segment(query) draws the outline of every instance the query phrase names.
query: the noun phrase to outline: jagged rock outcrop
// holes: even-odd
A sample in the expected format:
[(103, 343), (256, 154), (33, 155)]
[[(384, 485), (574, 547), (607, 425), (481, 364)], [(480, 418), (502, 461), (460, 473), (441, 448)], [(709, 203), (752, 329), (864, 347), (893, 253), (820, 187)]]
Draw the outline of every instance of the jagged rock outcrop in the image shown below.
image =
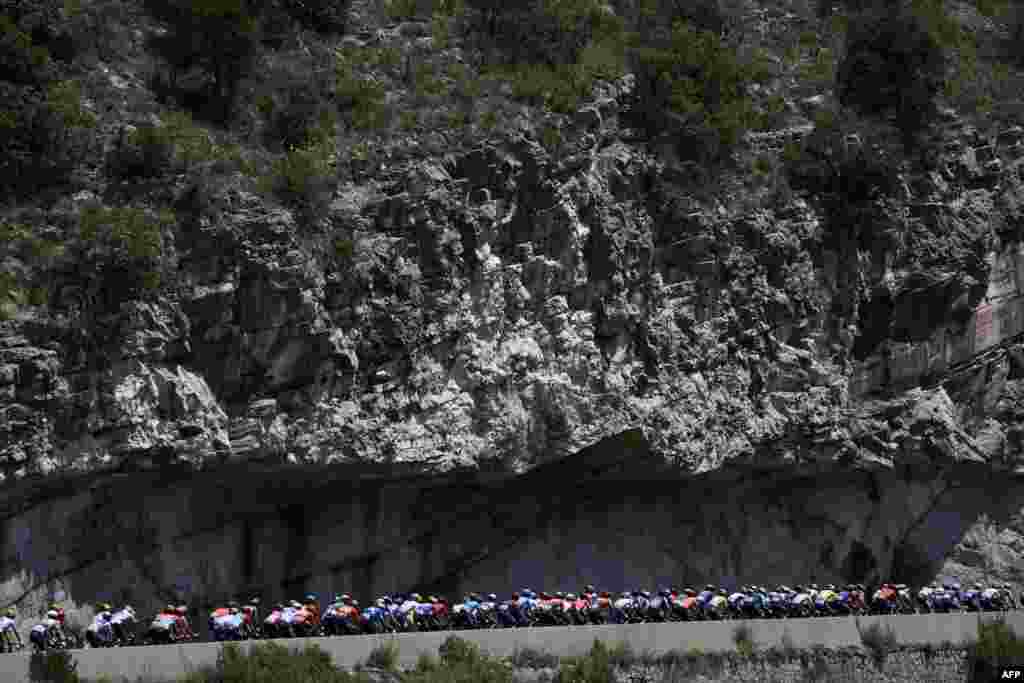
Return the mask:
[[(327, 216), (316, 226), (301, 225), (290, 211), (268, 205), (236, 178), (181, 188), (174, 283), (155, 301), (53, 303), (0, 325), (0, 472), (5, 488), (0, 536), (3, 600), (32, 603), (60, 587), (74, 598), (213, 601), (246, 586), (274, 595), (310, 588), (324, 591), (572, 584), (588, 579), (617, 586), (663, 582), (924, 579), (946, 570), (1019, 582), (1021, 485), (1020, 370), (1024, 346), (1014, 340), (1020, 283), (993, 283), (994, 261), (1017, 263), (1020, 229), (1019, 130), (1001, 134), (989, 160), (970, 145), (950, 153), (947, 177), (915, 178), (904, 199), (864, 201), (830, 216), (811, 195), (754, 213), (702, 204), (677, 189), (679, 167), (629, 138), (618, 120), (631, 82), (626, 78), (594, 106), (580, 111), (557, 154), (521, 132), (465, 153), (414, 160), (340, 188)], [(994, 327), (980, 307), (987, 296), (1011, 313)], [(58, 284), (71, 292), (74, 273)]]

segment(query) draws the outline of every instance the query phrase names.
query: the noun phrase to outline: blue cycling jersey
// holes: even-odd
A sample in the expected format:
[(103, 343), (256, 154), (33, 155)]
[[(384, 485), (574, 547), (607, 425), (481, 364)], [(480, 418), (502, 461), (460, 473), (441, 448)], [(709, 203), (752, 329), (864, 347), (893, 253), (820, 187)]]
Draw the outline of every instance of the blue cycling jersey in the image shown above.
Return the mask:
[(475, 610), (480, 608), (480, 603), (471, 600), (467, 600), (464, 604), (467, 610)]

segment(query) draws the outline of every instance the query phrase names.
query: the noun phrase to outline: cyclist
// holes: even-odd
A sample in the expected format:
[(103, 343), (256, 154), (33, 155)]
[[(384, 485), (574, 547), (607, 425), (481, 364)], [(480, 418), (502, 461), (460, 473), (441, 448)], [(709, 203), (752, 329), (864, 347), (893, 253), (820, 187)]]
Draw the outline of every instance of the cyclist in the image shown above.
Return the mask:
[(485, 621), (489, 627), (495, 626), (497, 622), (497, 618), (496, 614), (498, 602), (497, 595), (493, 593), (489, 593), (481, 599), (479, 608), (483, 621)]
[(1001, 591), (998, 585), (990, 585), (989, 587), (981, 591), (979, 601), (981, 608), (987, 611), (997, 611), (1003, 608)]
[(59, 631), (62, 638), (66, 641), (70, 641), (68, 635), (68, 631), (66, 627), (66, 615), (64, 609), (56, 603), (51, 603), (48, 609), (57, 613), (57, 620), (59, 623)]
[(708, 605), (709, 613), (712, 618), (719, 619), (723, 618), (727, 614), (728, 605), (727, 592), (724, 588), (720, 588), (714, 596), (709, 600)]
[(198, 638), (198, 634), (194, 633), (188, 619), (188, 606), (181, 604), (174, 609), (175, 620), (174, 624), (180, 639), (189, 639), (193, 640)]
[(727, 596), (727, 600), (730, 613), (736, 616), (741, 616), (742, 606), (747, 596), (749, 588), (744, 586), (745, 587), (739, 587), (732, 593)]
[(37, 650), (45, 650), (48, 644), (48, 640), (51, 635), (59, 634), (60, 625), (58, 619), (58, 613), (54, 610), (50, 610), (46, 615), (46, 619), (42, 622), (33, 627), (30, 633), (30, 641)]
[(268, 615), (263, 622), (263, 629), (265, 634), (276, 637), (281, 635), (283, 631), (283, 617), (285, 606), (281, 603), (276, 603)]
[(417, 608), (422, 600), (422, 597), (417, 593), (408, 594), (398, 607), (398, 614), (402, 630), (410, 630), (416, 626)]
[(826, 614), (834, 612), (836, 607), (835, 603), (838, 598), (838, 594), (835, 589), (835, 585), (829, 584), (819, 591), (815, 601), (815, 607), (818, 612), (822, 614)]
[(932, 610), (932, 599), (939, 587), (937, 582), (933, 581), (932, 583), (921, 588), (918, 592), (918, 602), (922, 610), (929, 612)]
[(114, 613), (110, 621), (114, 637), (123, 644), (127, 644), (134, 640), (134, 635), (136, 619), (134, 609), (129, 605), (124, 605), (121, 609)]
[(110, 604), (102, 604), (98, 606), (98, 612), (95, 616), (91, 624), (87, 627), (86, 634), (86, 638), (92, 647), (110, 646), (113, 642), (114, 632), (111, 622), (113, 617)]
[(433, 618), (434, 605), (436, 602), (436, 597), (430, 595), (427, 599), (419, 598), (415, 608), (415, 619), (418, 627), (429, 629), (436, 627)]
[(17, 649), (23, 649), (23, 644), (15, 623), (16, 612), (15, 608), (11, 607), (4, 612), (4, 616), (0, 618), (0, 653), (9, 650), (13, 651), (15, 643), (11, 642), (11, 634), (16, 642)]
[(706, 610), (708, 605), (715, 594), (715, 587), (708, 583), (701, 592), (697, 596), (697, 601), (702, 611)]
[[(231, 607), (238, 604), (231, 601), (226, 605), (216, 608), (210, 613), (209, 620), (209, 626), (211, 633), (216, 629), (216, 624), (218, 620), (229, 615)], [(169, 606), (169, 611), (173, 613), (175, 611), (173, 607)]]
[(248, 637), (257, 637), (261, 631), (261, 625), (259, 609), (260, 600), (258, 597), (252, 596), (241, 609), (243, 616), (243, 624)]
[(678, 602), (678, 610), (684, 619), (691, 620), (697, 620), (700, 616), (700, 606), (698, 592), (692, 588), (688, 587), (683, 590), (683, 594), (681, 598)]
[(1009, 583), (1005, 583), (1002, 585), (1001, 598), (1001, 610), (1007, 610), (1012, 609), (1014, 603), (1012, 589)]
[(176, 619), (175, 611), (173, 606), (167, 605), (159, 612), (154, 617), (149, 627), (148, 635), (154, 642), (171, 642), (175, 639), (173, 630)]
[(214, 641), (235, 640), (241, 640), (243, 619), (241, 611), (238, 607), (230, 607), (227, 615), (220, 616), (215, 620)]

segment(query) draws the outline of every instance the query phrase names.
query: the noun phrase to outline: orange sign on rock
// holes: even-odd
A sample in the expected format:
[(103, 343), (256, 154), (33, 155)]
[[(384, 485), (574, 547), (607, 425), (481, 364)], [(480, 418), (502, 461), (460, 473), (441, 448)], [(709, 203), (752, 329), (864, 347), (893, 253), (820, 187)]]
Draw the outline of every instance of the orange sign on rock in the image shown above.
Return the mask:
[(993, 315), (992, 306), (988, 304), (982, 304), (975, 310), (975, 351), (976, 351), (988, 346), (991, 342), (993, 327)]

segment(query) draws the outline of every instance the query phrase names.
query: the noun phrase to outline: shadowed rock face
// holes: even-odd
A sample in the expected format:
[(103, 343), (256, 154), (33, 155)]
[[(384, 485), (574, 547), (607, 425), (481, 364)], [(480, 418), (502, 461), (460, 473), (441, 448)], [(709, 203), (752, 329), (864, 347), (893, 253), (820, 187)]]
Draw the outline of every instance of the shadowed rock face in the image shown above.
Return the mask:
[[(1020, 184), (1015, 165), (953, 202), (948, 185), (934, 183), (927, 197), (839, 202), (826, 214), (813, 196), (754, 212), (699, 204), (676, 184), (681, 170), (624, 141), (617, 114), (631, 84), (627, 78), (611, 90), (556, 156), (522, 134), (462, 155), (395, 164), (382, 181), (341, 187), (324, 225), (308, 225), (246, 190), (241, 178), (212, 179), (198, 192), (182, 186), (172, 284), (147, 301), (110, 301), (74, 266), (50, 274), (54, 301), (0, 324), (1, 601), (37, 605), (59, 587), (75, 599), (214, 601), (249, 587), (274, 595), (345, 590), (571, 587), (587, 579), (616, 589), (664, 582), (922, 579), (949, 572), (1021, 581), (1021, 488), (1024, 350), (1014, 336), (1023, 331)], [(80, 199), (69, 199), (51, 211), (56, 226), (73, 220)]]
[[(801, 476), (787, 470), (720, 472), (684, 479), (662, 467), (635, 433), (608, 439), (585, 452), (517, 478), (484, 482), (463, 478), (374, 481), (355, 469), (266, 471), (238, 468), (204, 476), (144, 474), (118, 477), (95, 488), (42, 503), (3, 522), (3, 570), (9, 577), (24, 568), (36, 576), (59, 577), (52, 585), (72, 594), (145, 604), (187, 597), (196, 605), (210, 604), (241, 589), (260, 591), (267, 598), (289, 598), (311, 590), (323, 595), (346, 591), (365, 596), (412, 588), (451, 595), (482, 589), (506, 592), (527, 586), (573, 590), (588, 582), (619, 590), (642, 586), (718, 583), (864, 580), (898, 575), (908, 581), (931, 579), (948, 556), (966, 557), (956, 546), (968, 531), (984, 522), (1020, 528), (1015, 516), (1024, 486), (992, 477), (985, 467), (966, 465), (878, 472), (808, 472)], [(3, 588), (9, 600), (32, 585), (10, 580)]]

